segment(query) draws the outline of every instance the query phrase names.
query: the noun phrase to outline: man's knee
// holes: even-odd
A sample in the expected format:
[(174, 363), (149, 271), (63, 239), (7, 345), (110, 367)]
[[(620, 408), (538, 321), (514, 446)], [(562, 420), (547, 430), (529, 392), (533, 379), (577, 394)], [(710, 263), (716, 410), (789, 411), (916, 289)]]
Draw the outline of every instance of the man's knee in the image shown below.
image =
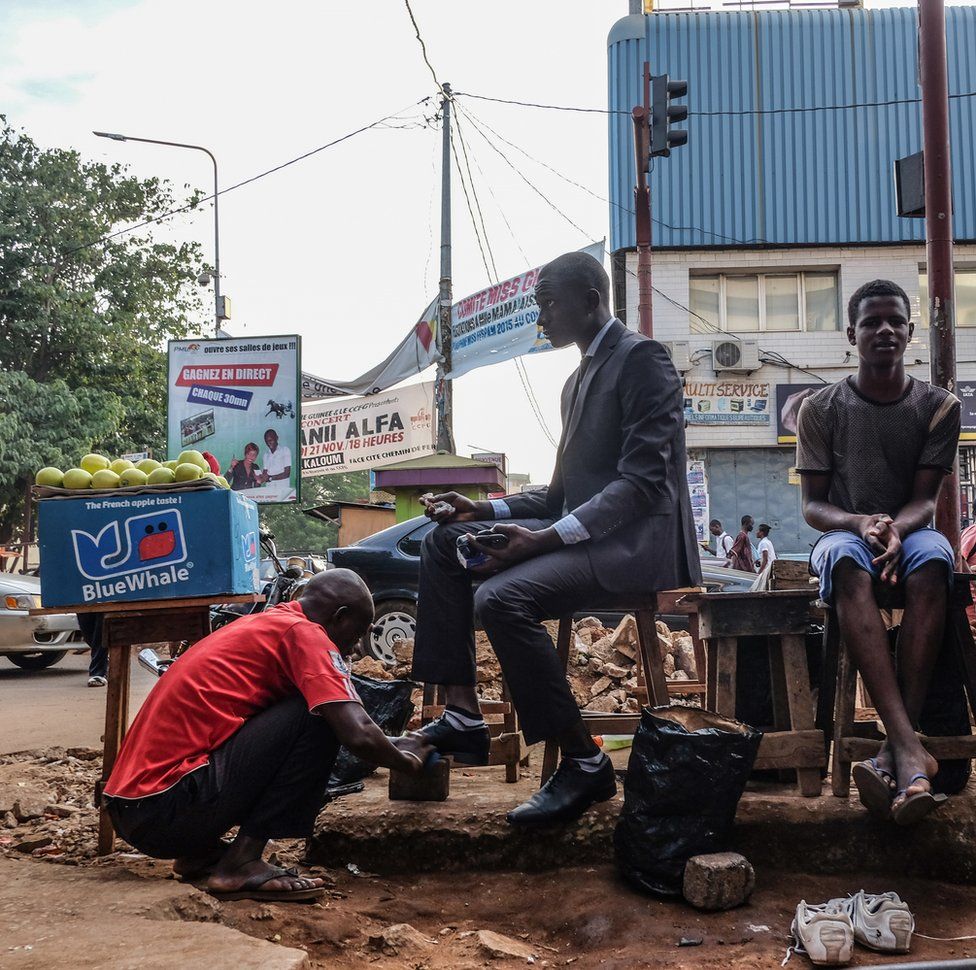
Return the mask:
[(833, 566), (832, 575), (832, 584), (835, 598), (859, 600), (873, 599), (873, 577), (850, 558), (842, 558)]
[(475, 614), (486, 629), (504, 618), (521, 617), (527, 614), (528, 601), (507, 583), (490, 581), (481, 585), (476, 591), (474, 597)]
[(947, 590), (947, 575), (952, 570), (942, 558), (934, 558), (927, 561), (915, 568), (905, 580), (906, 592), (910, 594), (923, 594), (928, 597), (944, 594)]

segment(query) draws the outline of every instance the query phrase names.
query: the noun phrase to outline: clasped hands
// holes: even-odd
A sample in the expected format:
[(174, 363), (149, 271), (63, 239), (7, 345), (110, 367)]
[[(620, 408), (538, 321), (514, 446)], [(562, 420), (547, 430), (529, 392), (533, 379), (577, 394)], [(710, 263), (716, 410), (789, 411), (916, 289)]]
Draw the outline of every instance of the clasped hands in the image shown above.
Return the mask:
[(880, 581), (894, 586), (898, 580), (897, 571), (901, 557), (902, 544), (898, 529), (891, 517), (885, 514), (879, 513), (860, 517), (862, 521), (860, 533), (871, 549), (879, 554), (871, 561), (873, 565), (881, 567)]
[[(471, 572), (483, 575), (493, 574), (518, 563), (554, 550), (562, 546), (562, 541), (554, 529), (531, 530), (517, 524), (500, 522), (492, 526), (492, 531), (508, 535), (508, 542), (505, 547), (497, 549), (487, 548), (471, 535), (471, 546), (489, 557), (489, 561), (482, 566), (473, 568)], [(438, 524), (471, 521), (485, 518), (474, 501), (456, 492), (420, 496), (426, 515)]]

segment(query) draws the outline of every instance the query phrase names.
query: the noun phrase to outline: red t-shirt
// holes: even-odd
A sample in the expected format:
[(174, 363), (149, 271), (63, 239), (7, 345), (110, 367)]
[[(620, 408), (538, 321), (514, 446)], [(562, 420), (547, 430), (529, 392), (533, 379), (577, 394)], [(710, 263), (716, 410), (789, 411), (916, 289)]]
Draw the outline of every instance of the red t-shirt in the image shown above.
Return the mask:
[(303, 695), (310, 710), (327, 703), (360, 702), (340, 653), (323, 628), (306, 617), (298, 600), (236, 621), (202, 639), (171, 665), (150, 693), (127, 734), (104, 792), (110, 796), (135, 799), (162, 792), (177, 783), (184, 775), (208, 763), (210, 754), (233, 735), (249, 718), (289, 696)]

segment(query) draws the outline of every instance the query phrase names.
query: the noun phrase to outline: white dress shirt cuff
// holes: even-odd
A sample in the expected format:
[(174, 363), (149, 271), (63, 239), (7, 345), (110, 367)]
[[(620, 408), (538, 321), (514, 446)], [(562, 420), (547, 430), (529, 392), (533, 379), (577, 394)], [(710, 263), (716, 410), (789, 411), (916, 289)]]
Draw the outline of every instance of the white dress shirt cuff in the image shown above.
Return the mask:
[(565, 545), (573, 544), (590, 539), (590, 535), (585, 527), (576, 516), (570, 513), (554, 523), (553, 526)]
[(496, 520), (512, 518), (511, 510), (504, 499), (494, 499), (490, 501), (494, 514)]

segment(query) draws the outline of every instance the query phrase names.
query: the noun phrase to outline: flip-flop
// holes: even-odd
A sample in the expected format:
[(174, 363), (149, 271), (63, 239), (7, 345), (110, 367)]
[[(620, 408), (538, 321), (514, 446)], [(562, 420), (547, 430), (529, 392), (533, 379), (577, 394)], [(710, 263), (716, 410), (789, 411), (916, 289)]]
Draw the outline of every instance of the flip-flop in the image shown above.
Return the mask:
[(291, 890), (262, 890), (260, 887), (269, 881), (284, 876), (300, 877), (297, 868), (292, 867), (287, 869), (275, 867), (271, 871), (251, 876), (238, 890), (228, 891), (208, 889), (209, 894), (220, 900), (235, 900), (248, 899), (275, 902), (306, 901), (320, 898), (325, 892), (325, 886)]
[(932, 784), (930, 778), (924, 773), (916, 773), (910, 780), (907, 787), (898, 791), (896, 797), (903, 800), (891, 809), (891, 817), (898, 824), (904, 826), (916, 823), (947, 799), (946, 794), (935, 794), (931, 790), (920, 792), (904, 797), (908, 788), (920, 780), (924, 780)]
[(876, 758), (871, 758), (866, 761), (856, 763), (852, 769), (852, 775), (858, 790), (858, 796), (861, 804), (877, 817), (888, 818), (891, 813), (891, 804), (895, 794), (894, 783), (895, 779), (888, 771), (879, 767)]

